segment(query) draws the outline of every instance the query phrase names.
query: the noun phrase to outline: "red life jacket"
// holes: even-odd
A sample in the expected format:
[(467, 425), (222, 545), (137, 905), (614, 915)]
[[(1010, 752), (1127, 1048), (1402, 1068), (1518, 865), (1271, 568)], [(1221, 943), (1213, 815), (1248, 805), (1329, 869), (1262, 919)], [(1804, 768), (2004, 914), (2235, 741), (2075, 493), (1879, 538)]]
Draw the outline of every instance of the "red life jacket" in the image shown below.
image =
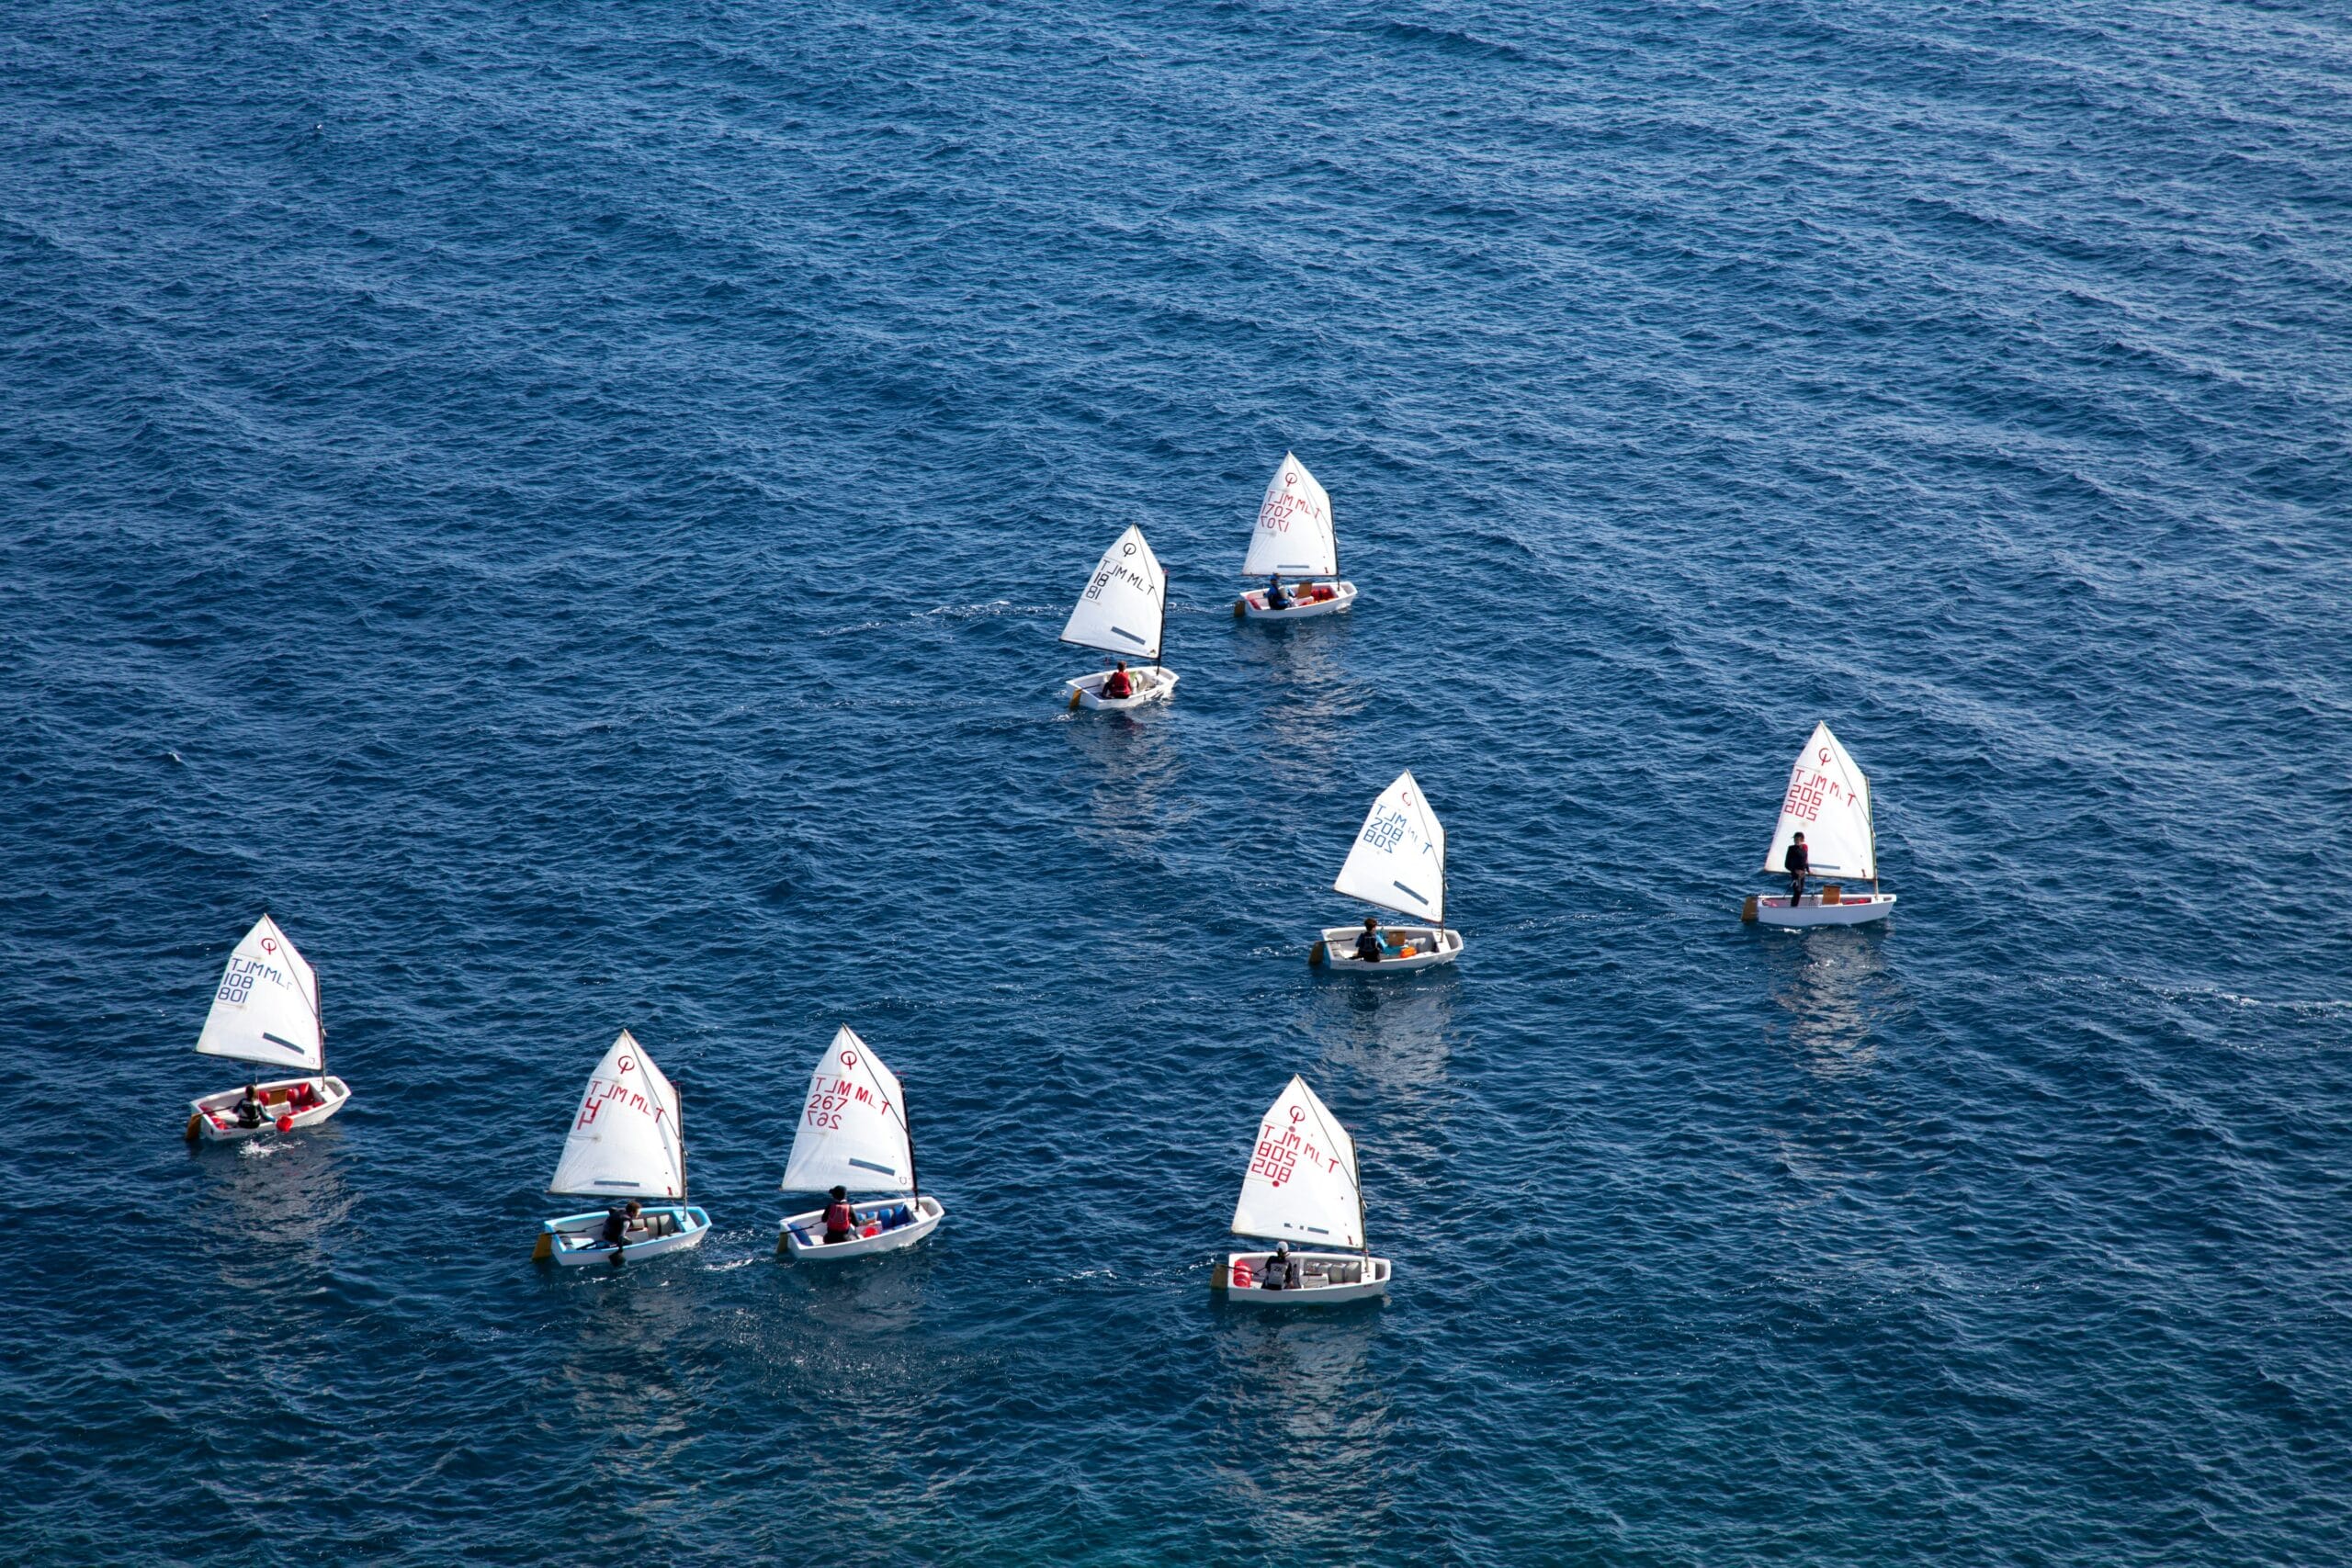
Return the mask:
[(1103, 695), (1112, 698), (1125, 698), (1132, 695), (1132, 682), (1128, 672), (1122, 671), (1114, 671), (1104, 682)]
[(846, 1201), (831, 1203), (825, 1212), (824, 1222), (828, 1233), (845, 1233), (854, 1228), (855, 1221), (853, 1208)]

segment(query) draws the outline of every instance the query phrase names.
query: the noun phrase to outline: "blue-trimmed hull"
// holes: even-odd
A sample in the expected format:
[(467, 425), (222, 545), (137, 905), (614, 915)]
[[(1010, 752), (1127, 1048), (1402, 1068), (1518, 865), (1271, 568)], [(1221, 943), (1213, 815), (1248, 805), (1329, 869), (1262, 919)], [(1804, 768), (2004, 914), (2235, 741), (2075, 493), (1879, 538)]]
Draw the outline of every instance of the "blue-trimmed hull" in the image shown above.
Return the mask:
[(700, 1206), (661, 1204), (645, 1207), (639, 1218), (645, 1224), (642, 1240), (635, 1230), (618, 1249), (601, 1240), (608, 1210), (544, 1221), (533, 1258), (569, 1266), (595, 1264), (609, 1267), (624, 1262), (641, 1261), (697, 1247), (708, 1234), (710, 1221)]

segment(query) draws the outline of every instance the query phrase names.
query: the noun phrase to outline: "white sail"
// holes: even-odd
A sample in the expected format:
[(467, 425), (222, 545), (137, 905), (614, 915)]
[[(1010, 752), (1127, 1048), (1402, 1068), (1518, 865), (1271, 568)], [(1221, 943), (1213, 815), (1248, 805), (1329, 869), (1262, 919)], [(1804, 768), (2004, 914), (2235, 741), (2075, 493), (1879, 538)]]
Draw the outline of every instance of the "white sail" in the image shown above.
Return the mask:
[(1805, 833), (1811, 871), (1817, 875), (1876, 881), (1874, 838), (1869, 781), (1825, 723), (1819, 723), (1794, 764), (1775, 830), (1765, 858), (1764, 870), (1777, 874), (1784, 873), (1784, 854), (1795, 832)]
[(1293, 454), (1287, 454), (1266, 488), (1242, 571), (1246, 576), (1263, 577), (1275, 573), (1306, 578), (1338, 576), (1336, 538), (1329, 494)]
[(1375, 800), (1333, 886), (1338, 892), (1442, 925), (1444, 919), (1445, 831), (1425, 801), (1412, 774), (1407, 770)]
[(266, 913), (241, 941), (228, 963), (196, 1048), (198, 1053), (312, 1072), (322, 1069), (323, 1038), (315, 971)]
[(786, 1191), (823, 1192), (837, 1185), (857, 1191), (909, 1191), (916, 1177), (899, 1081), (853, 1030), (843, 1025), (815, 1066), (781, 1186)]
[(552, 1193), (605, 1197), (673, 1200), (684, 1197), (684, 1156), (678, 1093), (628, 1032), (624, 1029), (589, 1078), (548, 1190)]
[(1302, 1078), (1295, 1076), (1261, 1119), (1230, 1228), (1239, 1235), (1286, 1240), (1319, 1247), (1359, 1248), (1365, 1245), (1353, 1141)]
[(1132, 658), (1156, 660), (1160, 655), (1165, 609), (1166, 577), (1138, 527), (1131, 526), (1106, 550), (1061, 634), (1061, 640)]

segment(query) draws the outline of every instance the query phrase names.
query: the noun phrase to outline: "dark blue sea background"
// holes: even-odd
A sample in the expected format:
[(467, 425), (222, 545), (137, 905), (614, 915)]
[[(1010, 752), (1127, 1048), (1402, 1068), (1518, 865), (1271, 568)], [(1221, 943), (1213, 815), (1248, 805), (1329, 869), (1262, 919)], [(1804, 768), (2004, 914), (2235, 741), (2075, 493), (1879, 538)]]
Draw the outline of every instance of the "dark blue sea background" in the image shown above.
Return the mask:
[[(2133, 0), (2035, 3), (534, 5), (30, 0), (0, 15), (0, 981), (15, 1056), (0, 1561), (32, 1563), (2282, 1563), (2352, 1559), (2352, 25), (2338, 6)], [(1206, 1290), (1259, 1111), (1299, 1071), (1353, 1130), (1390, 1303), (1309, 1322), (1220, 1307)], [(544, 1189), (585, 1073), (626, 1025), (681, 1084), (707, 1247), (617, 1274), (532, 1264)], [(812, 1061), (846, 1021), (901, 1074), (945, 1227), (915, 1253), (831, 1272), (775, 1258), (776, 1187)], [(228, 950), (266, 908), (315, 960), (347, 1112), (317, 1134), (190, 1153), (186, 1101), (241, 1076), (190, 1051)], [(1313, 929), (1361, 914), (1329, 886), (1374, 792), (1408, 766), (1450, 829), (1457, 967), (1374, 985), (1310, 973)], [(1874, 777), (1891, 924), (1801, 935), (1740, 924), (1793, 752), (1825, 717)], [(1057, 684), (1094, 663), (1054, 639), (1098, 552), (1138, 523), (1170, 570), (1175, 703), (1134, 719), (1063, 711)], [(1289, 448), (1330, 489), (1356, 609), (1283, 630), (1228, 615), (1261, 489)]]

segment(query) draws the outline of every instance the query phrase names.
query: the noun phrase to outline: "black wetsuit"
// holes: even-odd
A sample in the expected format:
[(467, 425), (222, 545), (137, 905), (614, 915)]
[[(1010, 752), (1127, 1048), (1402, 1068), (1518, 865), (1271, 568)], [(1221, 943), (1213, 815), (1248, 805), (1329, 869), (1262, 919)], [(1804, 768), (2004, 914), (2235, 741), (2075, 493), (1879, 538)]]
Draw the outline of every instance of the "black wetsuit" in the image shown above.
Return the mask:
[(1378, 936), (1371, 931), (1366, 931), (1358, 937), (1355, 947), (1355, 956), (1360, 962), (1380, 962), (1385, 954)]
[(1790, 906), (1792, 910), (1800, 904), (1809, 869), (1809, 852), (1804, 844), (1792, 840), (1784, 855), (1784, 867), (1791, 877)]
[(601, 1238), (604, 1244), (618, 1247), (623, 1245), (629, 1220), (625, 1209), (617, 1207), (609, 1210), (604, 1223)]

